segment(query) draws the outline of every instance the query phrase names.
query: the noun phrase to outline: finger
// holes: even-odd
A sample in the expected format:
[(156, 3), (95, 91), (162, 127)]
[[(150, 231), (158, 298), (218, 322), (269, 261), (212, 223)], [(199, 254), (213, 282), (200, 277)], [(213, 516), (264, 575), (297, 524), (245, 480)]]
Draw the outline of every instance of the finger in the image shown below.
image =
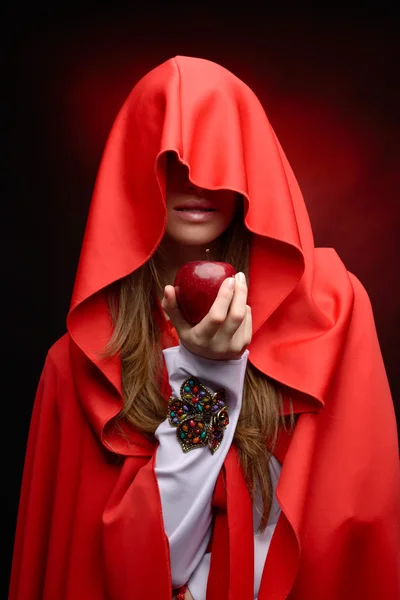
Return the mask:
[[(230, 340), (229, 344), (231, 352), (238, 353), (243, 353), (249, 344), (251, 340), (252, 330), (252, 324), (251, 309), (249, 305), (246, 305), (245, 316), (241, 324), (238, 329)], [(220, 332), (216, 335), (219, 336)]]
[(235, 280), (232, 276), (223, 281), (220, 287), (216, 298), (208, 313), (200, 323), (196, 325), (196, 334), (207, 339), (212, 339), (223, 323), (227, 316), (234, 292)]
[(247, 347), (250, 343), (252, 339), (252, 313), (250, 305), (246, 305), (246, 321), (244, 335), (244, 345)]
[(235, 286), (234, 293), (227, 317), (220, 330), (218, 333), (231, 339), (235, 333), (240, 328), (246, 317), (246, 306), (248, 291), (246, 280), (244, 274), (242, 282), (240, 278), (240, 272), (235, 277)]
[(171, 285), (167, 285), (164, 289), (164, 296), (161, 302), (161, 305), (166, 314), (167, 314), (178, 333), (182, 333), (191, 327), (187, 322), (183, 316), (180, 310), (177, 302), (175, 288)]

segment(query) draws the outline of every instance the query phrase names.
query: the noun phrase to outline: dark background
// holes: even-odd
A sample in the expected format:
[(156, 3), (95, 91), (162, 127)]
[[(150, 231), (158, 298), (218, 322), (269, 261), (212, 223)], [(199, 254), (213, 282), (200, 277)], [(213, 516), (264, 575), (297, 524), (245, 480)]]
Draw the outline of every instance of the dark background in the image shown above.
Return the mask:
[(11, 554), (26, 440), (35, 391), (47, 350), (63, 333), (91, 195), (103, 147), (116, 114), (136, 81), (146, 72), (174, 55), (192, 55), (217, 61), (243, 79), (258, 94), (299, 181), (310, 215), (317, 246), (333, 246), (349, 269), (361, 280), (371, 297), (378, 334), (398, 417), (400, 413), (399, 332), (399, 154), (400, 118), (398, 21), (392, 15), (382, 16), (359, 13), (352, 17), (345, 11), (323, 16), (273, 11), (263, 2), (264, 16), (244, 4), (219, 10), (191, 3), (177, 7), (169, 2), (167, 7), (143, 6), (134, 10), (82, 12), (78, 15), (24, 10), (3, 20), (4, 58), (2, 128), (6, 131), (2, 181), (4, 292), (3, 348), (9, 358), (3, 378), (7, 383), (3, 429), (5, 445), (3, 465), (7, 466), (5, 490), (6, 553), (7, 581)]

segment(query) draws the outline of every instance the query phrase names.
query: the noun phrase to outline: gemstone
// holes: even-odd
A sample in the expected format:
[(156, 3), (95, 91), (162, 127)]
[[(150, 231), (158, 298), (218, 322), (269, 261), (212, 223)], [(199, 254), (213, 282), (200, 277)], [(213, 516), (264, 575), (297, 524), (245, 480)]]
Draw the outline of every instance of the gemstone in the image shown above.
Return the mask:
[(193, 440), (194, 445), (195, 444), (198, 444), (200, 440), (200, 439), (199, 437), (195, 437)]
[(186, 392), (190, 392), (190, 386), (186, 385), (185, 387), (184, 385), (184, 389)]
[(191, 428), (194, 428), (195, 426), (195, 422), (194, 420), (190, 420), (189, 424)]
[(186, 432), (188, 431), (188, 427), (186, 424), (182, 426), (182, 430)]
[(186, 437), (186, 433), (182, 432), (180, 434), (181, 439), (184, 439)]
[(183, 411), (184, 409), (187, 413), (188, 411), (189, 410), (187, 405), (183, 405)]
[(176, 416), (175, 415), (175, 412), (171, 412), (170, 415), (172, 417)]
[(203, 412), (203, 407), (200, 403), (197, 407), (197, 409), (199, 412)]
[(183, 413), (182, 409), (180, 409), (177, 411), (178, 415), (181, 415)]
[(204, 440), (206, 438), (207, 432), (205, 431), (203, 431), (200, 436), (201, 439)]
[(198, 428), (201, 429), (205, 428), (204, 427), (203, 423), (201, 422), (198, 423)]
[(178, 423), (179, 422), (178, 418), (174, 417), (176, 418), (173, 418), (173, 423)]
[(193, 393), (197, 393), (199, 388), (197, 387), (199, 386), (195, 386), (193, 389)]
[(199, 395), (201, 396), (205, 396), (206, 394), (204, 390), (200, 390)]

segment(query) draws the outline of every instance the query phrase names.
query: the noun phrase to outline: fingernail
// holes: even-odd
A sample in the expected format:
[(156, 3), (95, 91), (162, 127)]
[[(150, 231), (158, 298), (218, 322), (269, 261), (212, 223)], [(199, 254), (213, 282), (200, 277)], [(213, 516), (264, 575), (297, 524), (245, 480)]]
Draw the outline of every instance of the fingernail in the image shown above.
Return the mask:
[(243, 272), (238, 272), (236, 275), (237, 278), (240, 283), (244, 283), (245, 281), (245, 276)]
[(231, 278), (228, 278), (228, 284), (227, 284), (229, 289), (233, 289), (235, 285), (235, 279), (233, 277), (229, 277)]

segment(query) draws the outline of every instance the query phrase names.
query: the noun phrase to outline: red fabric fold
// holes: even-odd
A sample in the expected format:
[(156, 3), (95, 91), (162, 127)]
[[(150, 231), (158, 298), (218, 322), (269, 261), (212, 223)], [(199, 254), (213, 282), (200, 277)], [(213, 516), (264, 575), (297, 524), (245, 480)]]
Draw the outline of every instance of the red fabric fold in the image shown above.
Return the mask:
[[(127, 597), (127, 590), (134, 590), (137, 597), (148, 597), (150, 588), (154, 598), (172, 598), (172, 593), (168, 541), (164, 532), (160, 499), (154, 471), (155, 453), (150, 460), (144, 462), (130, 457), (125, 460), (117, 485), (108, 501), (103, 514), (103, 535), (105, 562), (107, 570), (107, 580), (111, 597), (116, 600), (122, 600)], [(153, 577), (156, 569), (157, 577)]]

